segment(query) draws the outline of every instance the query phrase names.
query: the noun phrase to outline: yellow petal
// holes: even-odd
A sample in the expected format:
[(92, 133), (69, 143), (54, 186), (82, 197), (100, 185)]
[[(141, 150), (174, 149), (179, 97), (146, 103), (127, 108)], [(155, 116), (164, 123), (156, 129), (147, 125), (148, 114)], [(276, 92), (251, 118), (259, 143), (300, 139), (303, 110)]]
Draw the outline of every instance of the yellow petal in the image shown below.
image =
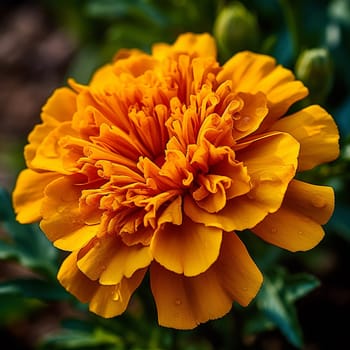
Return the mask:
[(286, 112), (293, 103), (307, 96), (308, 92), (306, 88), (300, 81), (296, 81), (291, 71), (279, 65), (277, 66), (274, 58), (268, 56), (247, 51), (243, 51), (235, 55), (228, 61), (224, 64), (223, 69), (217, 76), (218, 82), (220, 83), (226, 80), (232, 80), (234, 90), (238, 92), (247, 92), (252, 93), (263, 92), (266, 96), (268, 101), (269, 113), (266, 119), (265, 124), (275, 120)]
[(230, 296), (242, 306), (247, 306), (256, 295), (260, 289), (263, 279), (263, 277), (260, 271), (250, 256), (245, 246), (239, 238), (234, 232), (225, 232), (223, 236), (222, 249), (221, 249), (219, 258), (212, 268), (214, 275), (218, 276), (222, 287)]
[(79, 253), (77, 264), (80, 270), (91, 280), (99, 280), (100, 284), (107, 285), (114, 285), (119, 284), (123, 277), (129, 278), (133, 275), (135, 271), (148, 266), (151, 262), (152, 258), (149, 252), (149, 247), (145, 247), (141, 245), (127, 246), (117, 237), (110, 235), (106, 235), (95, 241), (90, 245)]
[(297, 168), (297, 161), (299, 150), (299, 143), (292, 137), (288, 134), (274, 134), (269, 137), (259, 139), (237, 153), (237, 158), (239, 158), (247, 168), (250, 176), (250, 180), (252, 184), (252, 189), (248, 195), (251, 200), (256, 202), (270, 213), (278, 209), (282, 201), (288, 185), (293, 178)]
[(76, 297), (80, 302), (85, 303), (89, 302), (94, 294), (98, 285), (98, 283), (89, 279), (78, 269), (77, 264), (77, 252), (73, 252), (65, 258), (58, 272), (57, 278), (62, 285), (65, 289)]
[(299, 148), (298, 142), (288, 134), (274, 133), (270, 134), (266, 134), (262, 137), (248, 141), (249, 145), (243, 149), (236, 151), (237, 157), (247, 167), (251, 185), (251, 191), (245, 195), (233, 198), (227, 201), (226, 206), (220, 211), (216, 213), (210, 213), (197, 205), (192, 198), (186, 196), (184, 202), (184, 212), (195, 222), (202, 223), (208, 226), (212, 226), (220, 228), (226, 231), (241, 230), (247, 229), (253, 227), (269, 213), (276, 211), (281, 204), (288, 185), (294, 176), (297, 165), (297, 159)]
[(120, 48), (114, 56), (113, 59), (114, 62), (119, 60), (126, 59), (132, 56), (139, 56), (144, 54), (144, 52), (138, 49), (128, 49), (122, 48), (121, 50)]
[(255, 94), (239, 92), (237, 95), (236, 99), (241, 102), (242, 106), (236, 111), (232, 110), (232, 104), (237, 103), (234, 99), (227, 108), (231, 113), (235, 113), (234, 118), (233, 116), (234, 121), (233, 125), (232, 134), (236, 141), (246, 136), (251, 134), (256, 131), (266, 116), (268, 112), (266, 97), (263, 93), (259, 92)]
[(267, 242), (293, 252), (298, 251), (305, 251), (310, 249), (317, 245), (324, 236), (324, 232), (321, 226), (303, 214), (290, 210), (289, 208), (283, 206), (276, 212), (267, 216), (262, 222), (252, 229), (253, 232)]
[(91, 211), (82, 212), (79, 208), (79, 199), (81, 195), (81, 188), (73, 183), (72, 178), (65, 177), (61, 177), (50, 183), (46, 188), (42, 208), (42, 219), (40, 226), (50, 240), (53, 241), (55, 246), (64, 250), (73, 251), (81, 248), (87, 244), (97, 233), (99, 229), (99, 225), (89, 225), (85, 223), (90, 216), (98, 214), (98, 209), (91, 208)]
[(47, 120), (42, 124), (36, 125), (31, 133), (30, 133), (28, 138), (29, 142), (24, 149), (24, 156), (28, 167), (32, 167), (32, 160), (35, 158), (38, 147), (42, 144), (42, 142), (52, 130), (54, 130), (59, 124), (53, 117), (45, 119)]
[(13, 203), (15, 211), (17, 215), (16, 219), (21, 223), (29, 223), (39, 221), (41, 217), (41, 207), (44, 196), (45, 187), (51, 182), (55, 180), (60, 175), (49, 172), (39, 173), (35, 172), (30, 169), (25, 169), (18, 175), (13, 195)]
[[(36, 152), (34, 156), (30, 155), (31, 151), (30, 150), (32, 146), (30, 144), (28, 149), (27, 147), (25, 155), (32, 158), (30, 164), (31, 167), (35, 169), (54, 171), (63, 174), (68, 174), (71, 172), (64, 168), (63, 164), (62, 153), (62, 149), (59, 144), (60, 140), (69, 135), (75, 135), (75, 133), (71, 127), (71, 122), (64, 122), (57, 127), (48, 132), (37, 147)], [(32, 134), (33, 139), (36, 136)]]
[(227, 80), (232, 80), (235, 84), (232, 86), (238, 91), (248, 92), (252, 91), (255, 87), (264, 77), (269, 75), (275, 68), (276, 62), (274, 58), (266, 55), (256, 54), (248, 51), (244, 51), (236, 54), (223, 65), (223, 70), (218, 74), (217, 78), (218, 82), (223, 82)]
[(289, 186), (282, 206), (276, 213), (268, 215), (264, 220), (251, 230), (266, 241), (282, 248), (292, 251), (303, 251), (311, 249), (318, 244), (324, 235), (324, 231), (320, 225), (324, 224), (328, 221), (332, 214), (334, 209), (334, 196), (333, 189), (329, 187), (313, 185), (296, 180), (293, 180)]
[(224, 160), (216, 164), (211, 167), (211, 172), (222, 175), (231, 179), (231, 185), (226, 191), (226, 195), (227, 199), (230, 199), (248, 193), (250, 189), (250, 176), (248, 175), (247, 168), (243, 163), (236, 160), (232, 161), (228, 158), (227, 160)]
[(315, 185), (296, 180), (292, 180), (288, 187), (284, 201), (289, 207), (309, 217), (316, 222), (320, 224), (326, 224), (333, 214), (335, 202), (333, 187)]
[(171, 201), (171, 202), (163, 212), (159, 218), (158, 221), (158, 225), (161, 225), (166, 223), (170, 223), (176, 225), (181, 225), (182, 223), (182, 198), (181, 196), (177, 196), (176, 198)]
[[(197, 174), (196, 182), (199, 187), (192, 192), (192, 196), (196, 201), (198, 206), (211, 213), (218, 212), (224, 208), (228, 200), (246, 193), (250, 191), (250, 178), (247, 172), (247, 169), (242, 162), (238, 162), (231, 158), (229, 154), (222, 154), (221, 156), (222, 160), (210, 167), (210, 173), (205, 175), (201, 174)], [(235, 153), (231, 150), (232, 154)]]
[[(47, 136), (51, 132), (62, 123), (72, 120), (73, 115), (76, 110), (76, 94), (67, 87), (56, 89), (45, 105), (42, 110), (41, 116), (43, 123), (35, 126), (33, 130), (29, 135), (28, 139), (29, 143), (25, 148), (25, 158), (28, 166), (30, 167), (31, 163), (35, 156), (38, 148), (41, 146), (43, 141)], [(52, 146), (50, 146), (51, 150)]]
[(301, 81), (296, 80), (292, 72), (285, 68), (279, 65), (267, 76), (262, 79), (255, 88), (258, 91), (262, 91), (266, 96), (268, 101), (269, 113), (266, 121), (276, 120), (278, 118), (284, 115), (287, 111), (296, 101), (300, 100), (308, 95), (308, 91)]
[(237, 301), (245, 307), (257, 293), (262, 283), (262, 275), (252, 260), (243, 244), (234, 233), (224, 233), (222, 246), (219, 258), (206, 272), (194, 277), (187, 277), (167, 270), (157, 263), (152, 263), (150, 272), (152, 292), (156, 303), (158, 315), (158, 321), (160, 325), (179, 329), (191, 329), (204, 322), (224, 316), (231, 309), (233, 301)]
[(191, 55), (194, 54), (205, 57), (208, 56), (216, 57), (217, 54), (216, 49), (216, 45), (214, 40), (212, 36), (207, 33), (202, 34), (184, 33), (178, 37), (174, 44), (172, 45), (161, 43), (154, 44), (152, 48), (152, 55), (158, 59), (162, 59), (166, 57), (175, 52), (187, 53)]
[(337, 158), (339, 154), (339, 135), (337, 127), (332, 117), (321, 107), (317, 105), (313, 105), (279, 120), (271, 126), (271, 130), (277, 130), (291, 134), (300, 144), (299, 167), (297, 168), (301, 171), (311, 169), (317, 165), (331, 161)]
[(208, 192), (205, 198), (197, 200), (197, 205), (209, 212), (217, 212), (221, 210), (225, 206), (226, 202), (226, 197), (225, 184), (227, 188), (228, 187), (227, 183), (229, 183), (231, 179), (228, 179), (223, 176), (216, 175), (212, 175), (208, 174), (208, 175), (202, 177), (201, 182), (201, 187), (193, 193), (194, 198), (199, 191), (205, 187), (206, 192)]
[(129, 303), (131, 297), (134, 292), (138, 287), (142, 281), (147, 270), (148, 269), (142, 269), (137, 271), (129, 278), (123, 278), (120, 283), (114, 286), (110, 286), (98, 285), (97, 289), (90, 302), (89, 309), (93, 312), (105, 318), (110, 318), (122, 314), (126, 309)]
[(117, 316), (124, 312), (128, 305), (131, 296), (135, 290), (140, 284), (146, 272), (146, 269), (138, 270), (129, 278), (123, 278), (119, 284), (110, 286), (104, 286), (95, 281), (89, 279), (78, 269), (76, 264), (77, 260), (77, 253), (75, 252), (67, 257), (62, 264), (58, 274), (58, 279), (65, 289), (72, 294), (79, 300), (84, 303), (90, 303), (89, 310), (103, 317), (107, 318)]
[[(135, 78), (154, 68), (156, 62), (154, 58), (146, 54), (133, 54), (126, 60), (119, 60), (113, 65), (113, 70), (115, 74), (120, 74), (124, 72), (131, 73)], [(105, 84), (105, 82), (102, 83)]]
[(162, 225), (155, 233), (150, 246), (153, 258), (166, 268), (177, 273), (183, 273), (187, 276), (195, 276), (207, 270), (217, 258), (219, 253), (222, 236), (222, 230), (218, 228), (208, 227), (202, 224), (197, 224), (185, 217), (181, 225), (176, 225), (168, 223)]
[(207, 226), (220, 228), (226, 231), (241, 230), (253, 227), (267, 215), (267, 209), (261, 206), (260, 203), (250, 199), (246, 196), (237, 197), (228, 201), (223, 209), (217, 213), (211, 213), (199, 207), (195, 201), (190, 196), (186, 196), (184, 200), (184, 213), (196, 223), (201, 223)]
[(45, 122), (47, 117), (51, 117), (59, 122), (71, 121), (74, 114), (76, 110), (76, 93), (68, 88), (64, 87), (62, 88), (56, 89), (43, 108), (42, 113), (42, 117)]

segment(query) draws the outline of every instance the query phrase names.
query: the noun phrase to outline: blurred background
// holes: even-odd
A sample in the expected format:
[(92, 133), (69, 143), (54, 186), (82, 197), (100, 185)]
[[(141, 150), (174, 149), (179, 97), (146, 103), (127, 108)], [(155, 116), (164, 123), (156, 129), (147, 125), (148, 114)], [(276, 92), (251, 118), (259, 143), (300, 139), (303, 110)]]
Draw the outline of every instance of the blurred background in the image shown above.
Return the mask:
[[(349, 252), (350, 230), (349, 174), (350, 156), (350, 0), (256, 0), (244, 1), (186, 0), (86, 0), (38, 1), (1, 0), (0, 5), (0, 280), (0, 340), (11, 349), (183, 349), (191, 350), (230, 349), (303, 349), (312, 350), (345, 349), (348, 343), (348, 316), (350, 312)], [(247, 49), (274, 56), (278, 62), (291, 69), (309, 87), (310, 95), (302, 104), (317, 103), (326, 108), (335, 118), (341, 135), (341, 155), (337, 160), (302, 175), (304, 179), (317, 184), (332, 185), (336, 193), (336, 208), (332, 218), (325, 228), (326, 238), (314, 249), (306, 253), (290, 253), (266, 245), (253, 237), (249, 239), (249, 250), (266, 277), (266, 285), (253, 303), (246, 310), (235, 306), (230, 314), (219, 320), (202, 325), (192, 331), (175, 331), (158, 327), (152, 298), (146, 281), (137, 293), (125, 315), (112, 320), (104, 320), (87, 312), (86, 306), (76, 302), (56, 282), (56, 273), (62, 257), (60, 252), (54, 249), (36, 225), (20, 225), (15, 222), (10, 199), (18, 172), (24, 167), (23, 150), (28, 134), (39, 121), (41, 108), (54, 89), (66, 84), (68, 76), (87, 84), (94, 69), (111, 60), (119, 48), (138, 48), (149, 52), (153, 42), (173, 42), (179, 34), (187, 31), (212, 33), (218, 41), (219, 59), (221, 63), (238, 51)]]

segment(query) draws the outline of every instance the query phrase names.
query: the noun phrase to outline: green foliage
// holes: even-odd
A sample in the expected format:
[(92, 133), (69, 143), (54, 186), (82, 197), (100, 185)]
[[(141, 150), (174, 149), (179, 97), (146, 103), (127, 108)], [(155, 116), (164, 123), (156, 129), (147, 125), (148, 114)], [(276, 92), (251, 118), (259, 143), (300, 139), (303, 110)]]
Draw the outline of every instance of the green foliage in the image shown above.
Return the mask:
[(246, 335), (253, 334), (258, 334), (262, 332), (270, 331), (277, 328), (288, 340), (291, 344), (297, 348), (303, 348), (303, 333), (299, 321), (297, 313), (297, 308), (295, 302), (319, 286), (320, 282), (313, 276), (308, 274), (302, 273), (291, 275), (281, 268), (277, 268), (265, 274), (264, 279), (264, 283), (256, 299), (255, 312), (247, 318), (244, 327), (244, 332)]
[(64, 291), (61, 287), (54, 283), (53, 282), (40, 279), (28, 278), (22, 279), (0, 282), (0, 296), (5, 296), (9, 295), (14, 296), (18, 296), (26, 298), (34, 298), (45, 301), (52, 300), (64, 300), (70, 298), (70, 295)]
[(13, 211), (11, 199), (9, 193), (4, 189), (0, 188), (0, 222), (8, 234), (8, 237), (0, 241), (0, 259), (15, 259), (22, 265), (34, 271), (39, 271), (49, 277), (55, 277), (57, 270), (57, 263), (58, 253), (40, 229), (37, 224), (22, 225), (17, 222)]
[(265, 274), (264, 283), (257, 297), (257, 307), (262, 313), (266, 319), (268, 328), (272, 324), (279, 328), (281, 332), (285, 335), (289, 342), (298, 348), (302, 348), (303, 344), (302, 331), (298, 320), (296, 308), (294, 302), (319, 286), (319, 281), (313, 276), (306, 274), (289, 275), (281, 269), (278, 269), (269, 274)]
[(91, 349), (120, 350), (125, 349), (123, 342), (121, 338), (113, 334), (108, 333), (102, 329), (83, 331), (74, 329), (70, 330), (63, 331), (57, 335), (53, 335), (47, 339), (41, 345), (39, 349), (45, 350), (66, 349)]

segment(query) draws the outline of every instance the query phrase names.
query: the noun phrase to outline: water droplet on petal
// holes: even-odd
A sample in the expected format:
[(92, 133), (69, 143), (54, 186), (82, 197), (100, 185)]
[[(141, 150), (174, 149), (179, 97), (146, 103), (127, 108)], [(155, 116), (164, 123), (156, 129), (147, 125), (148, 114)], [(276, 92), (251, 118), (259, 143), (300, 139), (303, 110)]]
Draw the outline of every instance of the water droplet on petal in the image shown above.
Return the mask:
[(121, 301), (122, 299), (122, 297), (120, 289), (120, 285), (118, 283), (118, 286), (117, 284), (112, 292), (112, 299), (115, 301)]
[(248, 288), (246, 287), (244, 287), (242, 288), (244, 292), (248, 291)]
[(247, 116), (243, 116), (243, 117), (236, 121), (236, 123), (234, 125), (235, 129), (242, 132), (246, 131), (250, 128), (251, 122), (251, 117)]
[(271, 233), (273, 233), (274, 234), (278, 232), (278, 229), (276, 227), (272, 227), (271, 229)]
[(318, 208), (323, 208), (325, 207), (327, 203), (326, 203), (325, 199), (319, 196), (317, 197), (315, 197), (311, 199), (311, 203), (313, 207)]
[(181, 305), (182, 303), (183, 302), (179, 299), (176, 299), (175, 302), (176, 305)]
[(57, 213), (60, 214), (64, 213), (65, 209), (65, 208), (61, 206), (61, 207), (56, 208)]

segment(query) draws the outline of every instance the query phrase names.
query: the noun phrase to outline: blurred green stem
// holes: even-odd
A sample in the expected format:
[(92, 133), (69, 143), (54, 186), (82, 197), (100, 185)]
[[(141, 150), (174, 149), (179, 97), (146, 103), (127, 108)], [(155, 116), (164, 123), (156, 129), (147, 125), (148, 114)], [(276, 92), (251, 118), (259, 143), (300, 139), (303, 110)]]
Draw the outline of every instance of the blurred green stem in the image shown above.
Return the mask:
[(291, 4), (290, 0), (279, 0), (280, 5), (285, 17), (285, 18), (291, 37), (294, 59), (295, 59), (298, 54), (300, 49), (300, 45), (298, 25), (297, 19), (296, 12), (292, 5)]

